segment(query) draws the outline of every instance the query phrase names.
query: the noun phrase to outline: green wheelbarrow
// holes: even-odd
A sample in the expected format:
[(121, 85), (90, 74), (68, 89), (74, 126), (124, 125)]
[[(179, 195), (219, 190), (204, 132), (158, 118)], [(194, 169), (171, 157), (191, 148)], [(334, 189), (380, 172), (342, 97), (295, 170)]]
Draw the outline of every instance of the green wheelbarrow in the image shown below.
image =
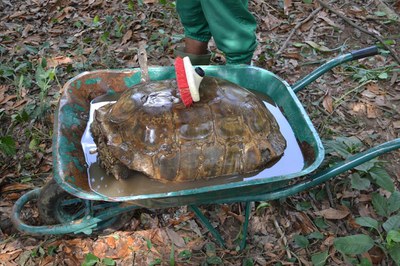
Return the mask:
[[(297, 171), (285, 173), (276, 173), (267, 177), (243, 178), (232, 182), (195, 184), (189, 187), (173, 189), (167, 186), (163, 189), (142, 193), (138, 192), (129, 194), (106, 195), (92, 188), (88, 176), (88, 169), (82, 147), (81, 138), (88, 124), (91, 100), (101, 95), (122, 92), (141, 82), (141, 69), (113, 70), (102, 70), (82, 73), (66, 83), (55, 116), (53, 143), (53, 179), (42, 188), (30, 191), (18, 199), (13, 208), (12, 220), (18, 230), (31, 234), (45, 234), (90, 233), (94, 230), (98, 230), (112, 225), (120, 220), (122, 215), (138, 208), (163, 208), (187, 205), (205, 225), (220, 244), (224, 247), (224, 242), (221, 236), (197, 206), (204, 204), (216, 204), (240, 202), (246, 203), (241, 248), (245, 245), (251, 202), (272, 200), (289, 196), (316, 186), (342, 173), (385, 153), (400, 148), (400, 138), (379, 145), (336, 164), (328, 169), (317, 171), (324, 158), (324, 147), (306, 112), (295, 94), (332, 68), (343, 63), (378, 54), (377, 47), (370, 47), (342, 55), (327, 62), (293, 85), (291, 85), (270, 71), (256, 67), (244, 65), (218, 66), (203, 66), (206, 74), (228, 80), (272, 99), (284, 115), (293, 131), (297, 143), (304, 157), (304, 162)], [(22, 221), (20, 215), (25, 203), (37, 199), (39, 211), (49, 225), (39, 226), (31, 226)], [(153, 67), (148, 70), (151, 80), (175, 79), (174, 67)]]

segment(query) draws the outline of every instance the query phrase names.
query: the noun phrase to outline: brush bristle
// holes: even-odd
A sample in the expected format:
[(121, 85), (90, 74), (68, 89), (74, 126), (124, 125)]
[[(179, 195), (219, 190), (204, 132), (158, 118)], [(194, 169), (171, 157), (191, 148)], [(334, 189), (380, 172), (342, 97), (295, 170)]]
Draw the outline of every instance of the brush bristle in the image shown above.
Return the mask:
[(183, 59), (181, 57), (177, 57), (175, 61), (175, 69), (176, 77), (178, 88), (180, 95), (182, 101), (186, 107), (187, 107), (193, 104), (193, 100), (190, 93), (189, 86), (187, 80)]

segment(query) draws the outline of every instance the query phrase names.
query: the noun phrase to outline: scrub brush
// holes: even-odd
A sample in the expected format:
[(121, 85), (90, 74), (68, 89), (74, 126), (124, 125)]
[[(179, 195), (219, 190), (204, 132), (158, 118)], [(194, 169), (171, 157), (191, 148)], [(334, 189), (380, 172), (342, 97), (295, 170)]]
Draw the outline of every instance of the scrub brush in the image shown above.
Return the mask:
[(175, 69), (178, 88), (180, 95), (182, 101), (186, 107), (192, 106), (193, 102), (197, 102), (200, 100), (199, 91), (199, 87), (202, 80), (204, 76), (204, 72), (199, 66), (194, 69), (190, 61), (189, 57), (185, 57), (182, 59), (181, 57), (177, 57), (175, 61)]

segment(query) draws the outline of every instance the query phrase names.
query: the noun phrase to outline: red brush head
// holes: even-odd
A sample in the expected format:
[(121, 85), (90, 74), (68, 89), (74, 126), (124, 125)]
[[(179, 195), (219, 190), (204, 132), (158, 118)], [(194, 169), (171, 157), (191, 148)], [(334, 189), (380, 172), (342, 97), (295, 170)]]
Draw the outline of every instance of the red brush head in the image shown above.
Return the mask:
[(189, 107), (193, 102), (192, 96), (191, 96), (187, 79), (184, 65), (183, 60), (181, 57), (177, 57), (175, 61), (175, 67), (176, 77), (178, 88), (180, 95), (182, 101), (186, 107)]

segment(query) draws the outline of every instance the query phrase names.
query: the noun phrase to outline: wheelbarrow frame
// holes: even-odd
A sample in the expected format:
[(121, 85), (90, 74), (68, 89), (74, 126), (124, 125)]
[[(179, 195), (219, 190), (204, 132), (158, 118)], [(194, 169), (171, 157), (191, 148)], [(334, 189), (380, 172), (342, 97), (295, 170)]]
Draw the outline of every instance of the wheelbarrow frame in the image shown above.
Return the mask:
[[(324, 149), (318, 135), (300, 103), (294, 93), (304, 88), (319, 77), (334, 67), (349, 61), (375, 55), (378, 51), (376, 47), (370, 47), (339, 56), (329, 61), (315, 70), (292, 86), (285, 81), (269, 71), (260, 68), (249, 66), (204, 66), (207, 75), (222, 77), (247, 88), (262, 91), (263, 87), (258, 84), (259, 79), (253, 77), (267, 74), (274, 78), (270, 80), (276, 84), (267, 84), (275, 90), (269, 90), (269, 95), (282, 109), (292, 127), (300, 126), (306, 124), (308, 130), (306, 134), (295, 134), (300, 143), (308, 143), (314, 153), (313, 162), (308, 162), (301, 172), (290, 175), (239, 182), (241, 184), (227, 184), (220, 186), (205, 187), (187, 191), (179, 191), (157, 195), (143, 195), (110, 199), (86, 189), (82, 190), (78, 183), (74, 183), (74, 176), (59, 176), (68, 165), (63, 165), (60, 159), (60, 149), (65, 152), (71, 147), (66, 139), (55, 133), (53, 141), (55, 147), (53, 156), (54, 160), (54, 178), (61, 187), (71, 194), (85, 201), (89, 209), (92, 201), (117, 201), (93, 218), (91, 212), (78, 222), (51, 226), (30, 226), (20, 220), (20, 212), (26, 203), (38, 197), (40, 189), (33, 190), (22, 196), (14, 205), (12, 217), (15, 226), (21, 231), (34, 234), (62, 234), (74, 232), (81, 232), (90, 233), (100, 222), (109, 220), (117, 215), (140, 207), (157, 208), (169, 207), (187, 204), (207, 227), (221, 245), (225, 244), (217, 229), (216, 231), (197, 206), (198, 204), (246, 202), (245, 215), (245, 221), (243, 225), (243, 237), (240, 247), (244, 248), (250, 212), (250, 202), (272, 200), (289, 196), (316, 186), (342, 173), (383, 154), (400, 148), (400, 138), (376, 146), (346, 159), (325, 170), (313, 174), (309, 174), (316, 170), (324, 158)], [(56, 116), (55, 129), (58, 129), (60, 121), (67, 119), (66, 115), (75, 114), (81, 115), (88, 110), (75, 109), (65, 112), (62, 108), (70, 100), (67, 92), (67, 97), (62, 97), (60, 101), (60, 107)], [(170, 67), (150, 68), (149, 75), (151, 80), (160, 80), (174, 78), (174, 70)], [(100, 82), (96, 79), (101, 71), (83, 73), (68, 82), (65, 87), (68, 91), (75, 88), (79, 90), (79, 82), (82, 75), (92, 75), (93, 79), (87, 79), (86, 82)], [(114, 72), (122, 74), (126, 71), (130, 71), (131, 76), (125, 76), (124, 82), (126, 86), (132, 86), (140, 82), (140, 69), (120, 70)], [(288, 181), (301, 176), (307, 177), (303, 180), (288, 186)], [(298, 125), (291, 123), (292, 115), (299, 119), (303, 119), (304, 123)], [(215, 194), (216, 191), (223, 194), (222, 198), (211, 196), (210, 191)], [(283, 86), (285, 91), (283, 96), (278, 98), (279, 89)], [(294, 101), (294, 105), (286, 105), (281, 103), (288, 100)], [(72, 126), (83, 122), (70, 120)], [(244, 193), (243, 189), (249, 186), (253, 188)], [(235, 189), (241, 189), (239, 193), (232, 193)], [(129, 202), (133, 205), (127, 206), (121, 203)], [(194, 195), (202, 200), (193, 199)], [(69, 163), (80, 163), (73, 160)], [(245, 79), (250, 75), (253, 79)], [(106, 91), (111, 88), (102, 88)]]

